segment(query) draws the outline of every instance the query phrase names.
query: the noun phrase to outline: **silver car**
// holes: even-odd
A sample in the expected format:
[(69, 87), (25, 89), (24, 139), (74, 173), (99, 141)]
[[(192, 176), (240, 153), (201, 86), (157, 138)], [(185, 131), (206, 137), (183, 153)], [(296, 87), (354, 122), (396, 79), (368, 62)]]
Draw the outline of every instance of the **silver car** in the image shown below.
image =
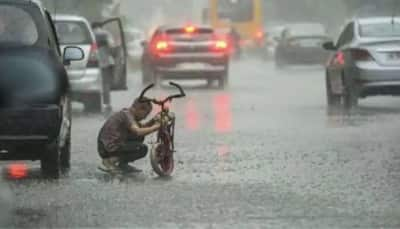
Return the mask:
[(98, 52), (95, 36), (88, 21), (84, 18), (79, 16), (65, 15), (56, 15), (54, 18), (55, 24), (62, 51), (65, 46), (77, 46), (84, 50), (85, 56), (84, 60), (73, 62), (67, 69), (71, 87), (73, 100), (78, 101), (83, 103), (86, 111), (95, 112), (101, 112), (102, 108), (102, 101), (103, 91), (101, 70), (99, 65)]
[(358, 106), (358, 102), (359, 98), (364, 98), (368, 96), (383, 95), (400, 95), (400, 18), (384, 17), (376, 17), (372, 18), (361, 18), (350, 21), (344, 28), (336, 44), (332, 42), (328, 42), (324, 44), (324, 48), (334, 52), (327, 64), (326, 73), (326, 79), (328, 106), (331, 108), (339, 106), (348, 109)]

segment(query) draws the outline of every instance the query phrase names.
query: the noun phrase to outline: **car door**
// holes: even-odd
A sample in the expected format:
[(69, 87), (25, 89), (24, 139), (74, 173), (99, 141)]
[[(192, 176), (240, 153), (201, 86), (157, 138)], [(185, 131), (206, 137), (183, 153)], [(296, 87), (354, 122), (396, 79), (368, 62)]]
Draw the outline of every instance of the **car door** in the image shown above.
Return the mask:
[(127, 90), (127, 49), (123, 26), (120, 18), (109, 18), (111, 19), (96, 23), (109, 33), (110, 37), (110, 43), (111, 53), (115, 63), (114, 72), (111, 86), (112, 90)]
[(330, 89), (333, 94), (341, 94), (344, 92), (343, 71), (344, 73), (346, 55), (345, 51), (347, 46), (353, 41), (354, 37), (354, 23), (352, 22), (345, 27), (338, 40), (336, 46), (336, 52), (332, 54), (332, 55), (327, 64), (327, 76), (329, 79)]

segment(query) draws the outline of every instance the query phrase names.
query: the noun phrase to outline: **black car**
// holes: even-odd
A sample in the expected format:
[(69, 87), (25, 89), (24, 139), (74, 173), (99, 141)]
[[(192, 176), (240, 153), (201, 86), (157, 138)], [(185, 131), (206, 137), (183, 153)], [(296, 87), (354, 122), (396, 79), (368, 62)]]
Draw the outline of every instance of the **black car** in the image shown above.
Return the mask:
[(157, 83), (161, 80), (166, 79), (206, 79), (210, 87), (214, 81), (217, 80), (221, 88), (226, 86), (228, 82), (230, 46), (225, 36), (218, 36), (212, 28), (205, 26), (190, 26), (179, 27), (163, 26), (158, 28), (154, 33), (149, 42), (145, 44), (142, 62), (143, 83)]
[(61, 169), (68, 169), (70, 165), (71, 127), (71, 106), (69, 94), (69, 84), (67, 74), (64, 65), (68, 65), (71, 61), (83, 59), (84, 55), (82, 49), (75, 47), (66, 47), (62, 58), (53, 23), (49, 14), (42, 6), (39, 1), (31, 0), (0, 0), (0, 76), (0, 134), (0, 160), (41, 160), (41, 167), (44, 175), (57, 178)]
[(324, 64), (329, 56), (329, 52), (328, 52), (322, 48), (322, 44), (328, 41), (329, 39), (321, 25), (315, 24), (294, 24), (296, 25), (287, 26), (283, 31), (281, 37), (278, 42), (275, 52), (275, 63), (278, 68), (284, 67), (288, 65), (299, 64)]

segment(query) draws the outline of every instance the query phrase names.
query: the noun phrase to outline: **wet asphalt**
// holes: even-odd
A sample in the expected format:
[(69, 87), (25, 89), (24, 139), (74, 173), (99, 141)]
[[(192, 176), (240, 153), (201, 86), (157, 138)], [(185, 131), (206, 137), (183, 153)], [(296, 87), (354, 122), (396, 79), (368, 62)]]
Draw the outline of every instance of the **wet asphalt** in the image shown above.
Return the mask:
[[(230, 86), (224, 90), (206, 88), (203, 82), (181, 82), (185, 87), (188, 97), (173, 103), (172, 107), (178, 118), (176, 138), (176, 169), (171, 179), (159, 179), (152, 171), (148, 158), (134, 163), (144, 172), (119, 179), (114, 179), (95, 169), (100, 162), (96, 150), (96, 139), (98, 131), (105, 119), (102, 115), (83, 113), (80, 104), (74, 104), (73, 129), (72, 169), (69, 174), (58, 181), (47, 181), (40, 178), (39, 163), (28, 163), (28, 176), (22, 179), (4, 179), (0, 184), (2, 210), (0, 214), (1, 227), (22, 228), (77, 228), (81, 227), (124, 228), (340, 228), (400, 228), (400, 98), (378, 97), (362, 100), (359, 110), (350, 116), (328, 116), (326, 109), (324, 69), (317, 66), (308, 67), (298, 66), (277, 71), (272, 63), (255, 60), (245, 60), (231, 64)], [(139, 73), (131, 72), (129, 80), (130, 91), (114, 93), (112, 98), (114, 110), (129, 106), (142, 87)], [(170, 87), (162, 87), (152, 92), (154, 96), (162, 97), (174, 92)], [(13, 163), (1, 163), (3, 170)], [(155, 139), (149, 136), (146, 141), (150, 143)]]

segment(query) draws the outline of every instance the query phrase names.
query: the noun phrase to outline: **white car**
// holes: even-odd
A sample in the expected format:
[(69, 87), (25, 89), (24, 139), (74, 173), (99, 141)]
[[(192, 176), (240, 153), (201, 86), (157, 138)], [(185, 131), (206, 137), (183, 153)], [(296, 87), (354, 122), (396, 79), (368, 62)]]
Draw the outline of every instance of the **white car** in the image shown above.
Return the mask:
[(80, 16), (66, 15), (56, 15), (53, 17), (62, 51), (64, 46), (71, 46), (71, 45), (80, 47), (85, 52), (85, 57), (83, 60), (74, 62), (69, 66), (67, 68), (68, 75), (71, 87), (73, 100), (78, 101), (83, 103), (86, 111), (95, 112), (102, 112), (102, 101), (103, 91), (101, 70), (99, 65), (98, 52), (95, 36), (87, 19)]

